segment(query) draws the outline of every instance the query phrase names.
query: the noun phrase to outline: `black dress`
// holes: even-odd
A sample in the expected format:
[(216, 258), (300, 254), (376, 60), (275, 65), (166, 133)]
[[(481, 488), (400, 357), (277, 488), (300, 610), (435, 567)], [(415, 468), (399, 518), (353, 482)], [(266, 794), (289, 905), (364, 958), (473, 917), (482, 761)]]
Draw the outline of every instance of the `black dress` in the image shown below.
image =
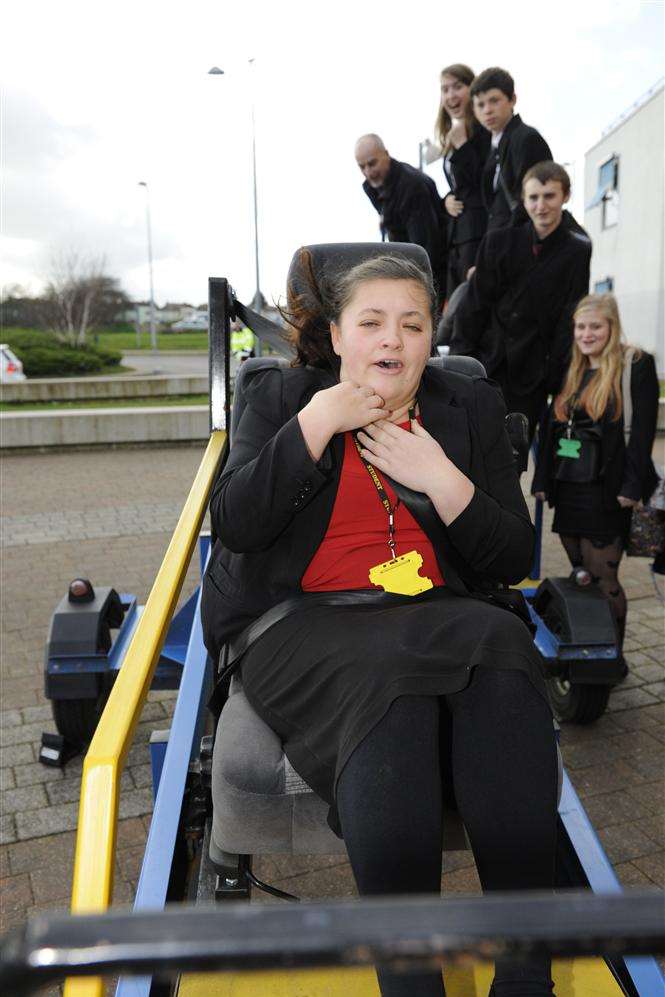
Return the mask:
[[(615, 509), (608, 509), (603, 500), (603, 484), (601, 476), (601, 451), (602, 423), (594, 421), (582, 406), (577, 405), (574, 410), (573, 421), (573, 435), (583, 436), (582, 448), (596, 445), (598, 453), (596, 474), (590, 480), (582, 481), (558, 480), (552, 532), (564, 535), (587, 538), (598, 543), (610, 544), (626, 534), (630, 516), (630, 509), (626, 510), (617, 505)], [(553, 420), (555, 448), (560, 435), (565, 434), (567, 424)], [(568, 458), (555, 457), (555, 477), (559, 478), (564, 465), (570, 463)], [(580, 392), (584, 390), (597, 371), (586, 370), (581, 384)], [(593, 441), (594, 434), (597, 438), (597, 444)]]
[(255, 711), (283, 740), (285, 752), (293, 767), (331, 807), (330, 826), (339, 831), (334, 803), (337, 781), (351, 753), (385, 714), (394, 700), (403, 695), (446, 695), (465, 688), (475, 666), (522, 670), (547, 701), (542, 659), (526, 626), (518, 617), (482, 601), (457, 595), (444, 586), (416, 596), (385, 595), (380, 606), (316, 606), (308, 610), (305, 595), (303, 609), (283, 619), (252, 644), (242, 659), (243, 689)]

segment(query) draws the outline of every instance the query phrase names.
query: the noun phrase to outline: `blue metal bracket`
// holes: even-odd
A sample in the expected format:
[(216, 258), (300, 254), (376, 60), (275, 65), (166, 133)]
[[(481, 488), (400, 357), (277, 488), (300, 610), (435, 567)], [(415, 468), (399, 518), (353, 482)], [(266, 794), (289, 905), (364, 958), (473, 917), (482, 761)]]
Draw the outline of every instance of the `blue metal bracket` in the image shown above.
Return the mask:
[[(610, 863), (569, 778), (564, 769), (562, 794), (559, 806), (559, 815), (589, 885), (593, 892), (611, 894), (623, 892), (622, 887)], [(626, 957), (623, 961), (639, 997), (650, 997), (665, 994), (665, 979), (655, 959), (646, 957)]]
[[(190, 761), (197, 756), (205, 714), (204, 706), (210, 691), (212, 668), (203, 640), (200, 612), (201, 588), (197, 592), (180, 688), (167, 744), (134, 906), (134, 910), (161, 909), (165, 904), (183, 798)], [(116, 997), (150, 997), (151, 977), (122, 978), (118, 982)], [(210, 548), (209, 539), (203, 536), (199, 541), (203, 567)]]

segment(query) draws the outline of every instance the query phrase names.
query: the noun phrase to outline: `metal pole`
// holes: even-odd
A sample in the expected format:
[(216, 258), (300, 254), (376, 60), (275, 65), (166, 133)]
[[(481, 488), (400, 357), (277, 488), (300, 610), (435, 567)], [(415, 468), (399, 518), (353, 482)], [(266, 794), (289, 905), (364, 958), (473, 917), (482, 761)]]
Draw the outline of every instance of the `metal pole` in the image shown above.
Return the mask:
[[(255, 300), (255, 309), (260, 312), (261, 295), (260, 288), (259, 255), (258, 212), (257, 183), (256, 152), (255, 123), (255, 93), (254, 58), (250, 58), (249, 63), (252, 74), (251, 99), (252, 158), (253, 170), (253, 192), (255, 257), (255, 281), (256, 285)], [(262, 356), (261, 341), (255, 336), (255, 355)]]
[(149, 269), (150, 291), (150, 306), (149, 319), (151, 348), (153, 352), (157, 351), (157, 345), (155, 313), (153, 273), (152, 250), (151, 227), (150, 209), (149, 190), (147, 182), (142, 181), (138, 184), (144, 187), (146, 192), (146, 216)]

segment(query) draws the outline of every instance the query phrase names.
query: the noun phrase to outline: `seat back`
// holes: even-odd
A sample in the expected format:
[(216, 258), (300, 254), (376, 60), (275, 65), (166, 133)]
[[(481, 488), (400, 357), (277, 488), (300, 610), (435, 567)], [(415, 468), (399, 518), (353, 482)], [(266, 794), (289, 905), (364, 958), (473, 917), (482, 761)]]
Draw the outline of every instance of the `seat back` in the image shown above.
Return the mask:
[[(297, 296), (303, 299), (309, 311), (315, 312), (319, 309), (321, 297), (325, 297), (326, 289), (335, 284), (343, 274), (365, 260), (381, 256), (406, 257), (432, 278), (432, 273), (429, 258), (425, 250), (419, 245), (408, 243), (393, 242), (391, 243), (338, 243), (316, 244), (302, 247), (295, 252), (290, 265), (287, 278), (289, 297)], [(312, 296), (312, 278), (314, 278), (317, 294)]]

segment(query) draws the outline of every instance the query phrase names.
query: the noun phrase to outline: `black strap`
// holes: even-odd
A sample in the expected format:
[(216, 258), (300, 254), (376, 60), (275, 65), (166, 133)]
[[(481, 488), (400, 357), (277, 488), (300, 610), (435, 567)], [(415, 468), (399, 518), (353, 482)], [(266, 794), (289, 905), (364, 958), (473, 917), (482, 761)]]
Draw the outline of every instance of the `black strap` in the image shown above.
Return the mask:
[(505, 198), (511, 211), (514, 212), (520, 202), (513, 197), (507, 187), (502, 171), (499, 155), (497, 150), (497, 161), (499, 168), (498, 180)]
[(341, 606), (388, 605), (404, 597), (383, 591), (369, 590), (350, 590), (338, 592), (312, 593), (302, 593), (281, 602), (264, 613), (256, 620), (229, 641), (226, 647), (226, 657), (225, 666), (218, 679), (218, 684), (233, 673), (245, 651), (259, 638), (278, 622), (304, 608), (308, 609), (319, 606)]
[(267, 344), (279, 355), (288, 359), (293, 359), (295, 352), (285, 337), (285, 332), (282, 327), (261, 315), (235, 299), (234, 304), (235, 315), (263, 342)]

